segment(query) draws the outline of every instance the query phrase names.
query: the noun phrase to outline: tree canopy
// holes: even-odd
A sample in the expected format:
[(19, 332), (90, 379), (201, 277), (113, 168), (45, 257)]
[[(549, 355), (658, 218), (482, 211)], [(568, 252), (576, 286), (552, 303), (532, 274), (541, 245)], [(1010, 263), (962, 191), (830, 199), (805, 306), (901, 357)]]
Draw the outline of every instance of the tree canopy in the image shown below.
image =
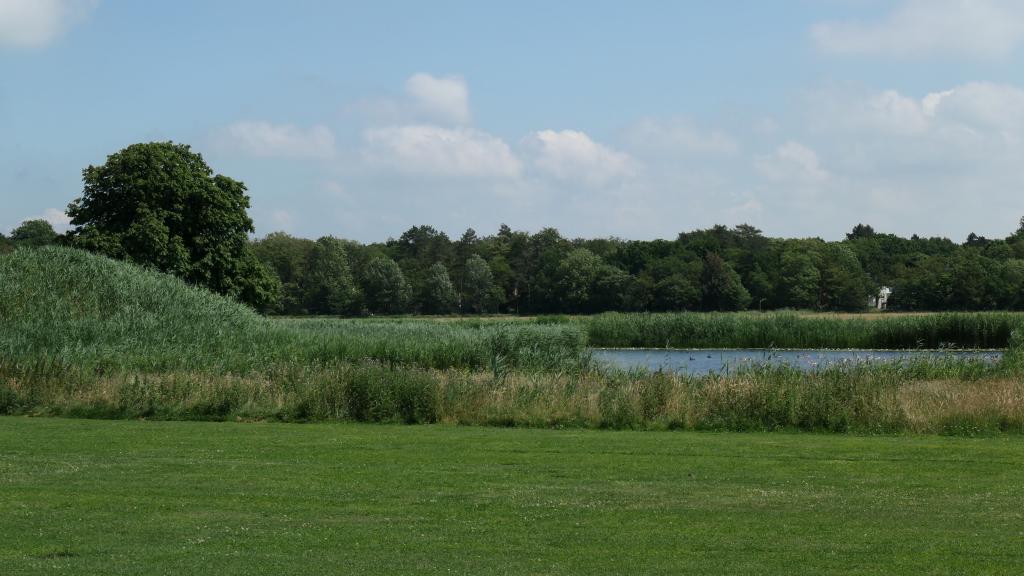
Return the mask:
[(25, 221), (11, 232), (10, 241), (14, 246), (37, 247), (53, 244), (57, 242), (58, 236), (50, 223), (45, 220), (39, 219), (35, 219)]
[(714, 310), (735, 311), (745, 309), (751, 300), (751, 296), (743, 285), (738, 273), (715, 252), (710, 252), (704, 256), (704, 265), (701, 278), (702, 305), (705, 310)]
[[(470, 228), (455, 241), (431, 226), (415, 226), (395, 240), (372, 244), (346, 243), (347, 261), (365, 312), (445, 313), (457, 309), (465, 313), (499, 312), (532, 314), (555, 313), (592, 313), (611, 310), (644, 311), (791, 309), (854, 311), (866, 309), (869, 297), (885, 285), (893, 288), (889, 308), (909, 310), (951, 310), (1024, 309), (1024, 225), (1004, 239), (983, 238), (975, 234), (959, 244), (945, 238), (899, 237), (860, 223), (841, 240), (770, 238), (753, 226), (718, 227), (681, 233), (673, 240), (632, 241), (615, 238), (569, 239), (550, 227), (531, 234), (502, 225), (494, 235), (483, 235)], [(258, 255), (279, 274), (286, 290), (308, 272), (308, 253), (313, 242), (275, 233), (255, 243)], [(381, 300), (381, 295), (407, 293), (407, 297)]]
[(480, 313), (487, 311), (494, 299), (494, 291), (493, 274), (486, 260), (478, 255), (474, 254), (467, 259), (465, 263), (464, 300), (466, 307), (465, 311)]
[(68, 214), (74, 227), (70, 236), (73, 245), (176, 275), (194, 284), (205, 286), (215, 292), (232, 296), (257, 307), (275, 306), (280, 291), (279, 280), (256, 257), (250, 247), (247, 235), (255, 230), (247, 212), (249, 200), (243, 183), (222, 175), (216, 175), (199, 154), (192, 152), (189, 146), (168, 141), (132, 145), (108, 157), (104, 165), (87, 167), (83, 172), (84, 192), (68, 206)]
[(377, 256), (370, 261), (363, 275), (363, 283), (367, 306), (370, 312), (392, 314), (406, 312), (412, 295), (411, 289), (399, 265), (391, 258), (384, 256)]
[(427, 313), (440, 314), (447, 314), (455, 311), (458, 305), (459, 296), (449, 276), (446, 266), (442, 262), (437, 262), (430, 267), (424, 285), (425, 291), (421, 297), (424, 306), (423, 311)]
[(334, 237), (322, 237), (314, 243), (308, 256), (307, 271), (302, 286), (308, 311), (315, 314), (353, 314), (359, 311), (361, 303), (361, 295), (356, 286), (350, 270), (344, 242)]

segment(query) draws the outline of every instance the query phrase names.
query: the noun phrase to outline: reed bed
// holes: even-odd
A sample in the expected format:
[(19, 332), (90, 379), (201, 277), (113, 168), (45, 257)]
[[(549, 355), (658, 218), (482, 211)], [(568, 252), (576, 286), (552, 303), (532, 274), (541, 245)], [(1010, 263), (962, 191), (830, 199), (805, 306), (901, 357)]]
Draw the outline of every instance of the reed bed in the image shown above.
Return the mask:
[(394, 367), (372, 362), (323, 366), (291, 366), (248, 376), (194, 372), (96, 374), (88, 371), (20, 377), (0, 368), (0, 413), (106, 418), (391, 422), (497, 426), (762, 431), (788, 430), (865, 433), (927, 433), (974, 435), (1024, 432), (1024, 383), (993, 368), (973, 365), (944, 366), (928, 363), (833, 369), (809, 374), (786, 368), (758, 368), (727, 376), (689, 377), (677, 374), (586, 371), (575, 373), (520, 372), (498, 375), (483, 371)]
[(375, 360), (391, 365), (412, 365), (425, 368), (463, 368), (488, 370), (499, 373), (512, 369), (527, 370), (578, 370), (586, 364), (586, 336), (582, 327), (569, 325), (542, 325), (520, 322), (436, 322), (420, 320), (308, 319), (279, 321), (280, 326), (296, 336), (301, 342), (308, 356), (320, 361)]
[(916, 349), (965, 348), (985, 349), (1006, 348), (1015, 329), (1024, 325), (1024, 313), (998, 312), (921, 314), (917, 315), (850, 316), (810, 315), (793, 312), (766, 313), (609, 313), (577, 319), (558, 317), (541, 321), (554, 324), (580, 323), (586, 328), (590, 345), (602, 347), (701, 348), (807, 348), (830, 349)]

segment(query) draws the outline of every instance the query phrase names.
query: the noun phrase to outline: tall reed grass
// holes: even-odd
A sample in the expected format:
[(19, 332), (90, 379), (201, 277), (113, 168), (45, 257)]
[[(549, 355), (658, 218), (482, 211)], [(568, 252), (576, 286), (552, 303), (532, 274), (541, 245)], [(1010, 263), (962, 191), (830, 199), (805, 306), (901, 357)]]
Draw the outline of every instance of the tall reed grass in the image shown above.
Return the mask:
[(987, 366), (960, 362), (945, 366), (928, 363), (863, 366), (806, 373), (791, 368), (760, 368), (729, 375), (694, 377), (665, 373), (583, 371), (576, 373), (520, 372), (498, 375), (485, 371), (393, 367), (374, 362), (354, 364), (280, 366), (266, 373), (244, 376), (190, 372), (98, 374), (77, 369), (64, 374), (14, 378), (0, 365), (0, 413), (110, 418), (195, 419), (247, 419), (432, 423), (505, 426), (762, 431), (783, 430), (867, 433), (932, 433), (966, 435), (1024, 433), (1024, 382)]
[(589, 342), (592, 346), (609, 347), (700, 348), (866, 348), (871, 349), (958, 348), (1006, 348), (1014, 330), (1024, 325), (1024, 313), (1000, 312), (923, 314), (862, 317), (809, 315), (792, 312), (766, 313), (609, 313), (572, 320), (565, 318), (556, 319), (551, 323), (562, 324), (577, 322), (586, 327)]
[(532, 369), (577, 370), (585, 363), (586, 335), (581, 327), (568, 325), (559, 326), (512, 322), (465, 323), (461, 322), (437, 322), (418, 320), (306, 319), (302, 320), (278, 320), (281, 327), (296, 336), (310, 357), (320, 360), (351, 360), (374, 359), (389, 365), (409, 364), (429, 368), (458, 368), (485, 369), (500, 372), (511, 369)]

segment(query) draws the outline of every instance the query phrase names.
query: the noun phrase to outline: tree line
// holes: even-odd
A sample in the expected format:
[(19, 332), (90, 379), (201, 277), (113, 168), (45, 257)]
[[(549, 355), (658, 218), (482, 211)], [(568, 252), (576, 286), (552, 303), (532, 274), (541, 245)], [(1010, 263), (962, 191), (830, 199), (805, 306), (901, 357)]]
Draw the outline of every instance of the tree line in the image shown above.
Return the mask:
[(749, 224), (684, 232), (672, 240), (568, 239), (551, 227), (532, 234), (502, 225), (494, 235), (480, 236), (470, 228), (455, 241), (430, 225), (416, 226), (385, 242), (365, 244), (328, 236), (313, 240), (276, 232), (256, 240), (244, 183), (216, 173), (188, 146), (167, 141), (132, 145), (83, 170), (83, 193), (67, 206), (72, 230), (59, 236), (45, 220), (25, 221), (8, 236), (0, 235), (0, 251), (62, 243), (167, 272), (270, 313), (297, 315), (508, 313), (514, 314), (591, 313), (606, 311), (726, 311), (752, 309), (862, 310), (882, 285), (893, 288), (889, 308), (908, 310), (953, 310), (1024, 309), (1024, 223), (1007, 238), (988, 239), (972, 233), (962, 244), (946, 238), (898, 237), (859, 223), (843, 240), (770, 238)]
[(869, 225), (858, 225), (841, 241), (771, 238), (750, 225), (720, 226), (679, 234), (675, 240), (568, 239), (551, 227), (532, 234), (502, 226), (495, 235), (480, 236), (471, 228), (455, 241), (431, 226), (416, 226), (387, 242), (366, 244), (326, 237), (314, 241), (276, 232), (253, 242), (254, 253), (281, 279), (282, 294), (274, 311), (285, 314), (494, 313), (530, 314), (617, 311), (721, 311), (788, 308), (839, 311), (861, 311), (882, 285), (894, 288), (889, 307), (906, 310), (957, 310), (1024, 309), (1024, 220), (1020, 229), (1005, 239), (988, 239), (972, 234), (962, 245), (945, 238), (902, 237), (875, 232)]

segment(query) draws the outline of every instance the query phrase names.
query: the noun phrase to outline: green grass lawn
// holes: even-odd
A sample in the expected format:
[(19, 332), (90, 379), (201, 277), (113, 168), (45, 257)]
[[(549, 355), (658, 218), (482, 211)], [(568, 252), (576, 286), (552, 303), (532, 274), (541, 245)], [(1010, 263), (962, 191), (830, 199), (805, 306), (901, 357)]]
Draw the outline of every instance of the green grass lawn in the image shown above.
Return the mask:
[(960, 439), (924, 436), (864, 437), (840, 435), (577, 431), (341, 424), (275, 424), (102, 421), (0, 417), (0, 574), (391, 574), (400, 573), (505, 574), (766, 574), (948, 574), (1019, 573), (1024, 562), (1024, 441), (1019, 437)]

